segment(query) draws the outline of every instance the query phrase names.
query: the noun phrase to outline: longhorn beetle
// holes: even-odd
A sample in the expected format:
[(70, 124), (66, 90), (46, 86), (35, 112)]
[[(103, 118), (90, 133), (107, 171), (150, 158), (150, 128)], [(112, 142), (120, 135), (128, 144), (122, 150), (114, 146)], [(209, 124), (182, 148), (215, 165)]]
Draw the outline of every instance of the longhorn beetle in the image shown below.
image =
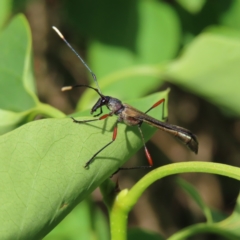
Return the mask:
[[(91, 110), (91, 114), (95, 113), (99, 108), (100, 112), (92, 116), (99, 118), (87, 120), (78, 121), (72, 117), (73, 122), (81, 124), (105, 119), (111, 116), (116, 115), (118, 118), (114, 128), (113, 133), (112, 140), (95, 153), (86, 163), (84, 167), (88, 168), (96, 156), (116, 140), (117, 134), (117, 123), (122, 122), (129, 126), (137, 126), (139, 130), (142, 141), (144, 146), (145, 152), (149, 165), (130, 168), (119, 168), (123, 169), (149, 168), (153, 166), (153, 162), (150, 154), (146, 146), (143, 134), (141, 128), (142, 123), (146, 123), (151, 125), (172, 135), (178, 139), (188, 147), (189, 149), (197, 154), (198, 150), (198, 142), (196, 136), (186, 129), (181, 127), (160, 121), (146, 114), (149, 112), (149, 111), (163, 103), (163, 108), (164, 106), (165, 99), (162, 99), (157, 102), (144, 113), (133, 107), (125, 103), (122, 103), (119, 99), (108, 96), (103, 95), (99, 87), (96, 75), (92, 71), (89, 67), (81, 57), (64, 37), (61, 33), (57, 28), (53, 26), (53, 28), (59, 36), (67, 45), (74, 53), (88, 70), (91, 73), (92, 77), (96, 84), (97, 88), (92, 87), (87, 85), (80, 84), (72, 86), (67, 86), (62, 88), (62, 91), (72, 90), (73, 88), (80, 87), (86, 87), (94, 90), (100, 97)], [(107, 114), (101, 115), (103, 106), (105, 106), (111, 111)]]

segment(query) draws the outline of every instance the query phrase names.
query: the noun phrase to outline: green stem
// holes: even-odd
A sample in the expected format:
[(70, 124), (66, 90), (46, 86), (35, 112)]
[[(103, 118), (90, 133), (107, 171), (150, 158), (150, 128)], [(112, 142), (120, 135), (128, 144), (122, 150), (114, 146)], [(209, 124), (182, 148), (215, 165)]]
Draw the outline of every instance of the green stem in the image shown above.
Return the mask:
[(127, 188), (126, 190), (122, 190), (115, 199), (115, 200), (111, 209), (109, 213), (110, 213), (110, 222), (111, 236), (111, 240), (123, 240), (127, 239), (127, 227), (128, 211), (125, 211), (121, 203), (122, 199), (124, 199), (128, 192)]
[(127, 217), (129, 212), (136, 203), (138, 199), (147, 188), (153, 183), (161, 178), (175, 174), (183, 173), (198, 172), (217, 174), (219, 175), (226, 176), (239, 180), (240, 180), (240, 170), (239, 168), (223, 164), (207, 162), (184, 162), (180, 163), (175, 163), (164, 166), (152, 171), (146, 175), (132, 187), (132, 189), (128, 191), (126, 190), (121, 191), (116, 198), (110, 213), (111, 229), (112, 239), (122, 239), (126, 239), (127, 234)]
[(215, 174), (226, 176), (239, 180), (240, 180), (240, 168), (218, 163), (206, 162), (197, 162), (187, 162), (175, 163), (164, 166), (152, 171), (146, 175), (139, 181), (137, 182), (129, 192), (127, 196), (124, 200), (123, 205), (130, 211), (131, 209), (136, 203), (138, 199), (142, 194), (146, 188), (156, 181), (164, 177), (176, 174), (182, 173), (199, 172)]

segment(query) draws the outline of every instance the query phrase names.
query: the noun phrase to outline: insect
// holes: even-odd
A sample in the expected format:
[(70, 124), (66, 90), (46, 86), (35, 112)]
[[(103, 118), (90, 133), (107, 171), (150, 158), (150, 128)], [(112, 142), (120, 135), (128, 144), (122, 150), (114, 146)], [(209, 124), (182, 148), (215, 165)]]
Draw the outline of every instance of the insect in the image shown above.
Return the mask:
[[(146, 112), (142, 112), (135, 108), (125, 103), (122, 103), (119, 99), (108, 96), (103, 95), (99, 87), (96, 75), (92, 71), (89, 67), (81, 57), (69, 43), (57, 28), (53, 26), (53, 28), (59, 36), (67, 45), (74, 53), (88, 70), (91, 74), (96, 84), (97, 88), (87, 85), (82, 85), (80, 84), (72, 86), (63, 87), (62, 91), (72, 90), (73, 88), (82, 87), (86, 87), (91, 89), (95, 91), (100, 97), (91, 110), (91, 115), (95, 113), (98, 109), (100, 113), (93, 115), (94, 119), (78, 121), (72, 117), (73, 122), (81, 124), (96, 121), (103, 120), (114, 115), (118, 117), (113, 131), (112, 140), (96, 152), (86, 163), (84, 167), (88, 168), (93, 161), (96, 156), (115, 141), (117, 136), (117, 126), (119, 122), (122, 122), (129, 126), (137, 126), (139, 130), (142, 141), (144, 146), (145, 152), (148, 162), (149, 166), (141, 166), (130, 168), (119, 168), (123, 169), (149, 168), (153, 166), (153, 162), (150, 154), (146, 146), (142, 130), (141, 129), (141, 125), (145, 123), (149, 124), (174, 136), (183, 143), (192, 151), (197, 154), (198, 150), (198, 142), (196, 136), (188, 130), (184, 128), (164, 122), (158, 120), (148, 115), (147, 113), (154, 108), (165, 102), (165, 99), (161, 99), (150, 107)], [(110, 111), (109, 113), (101, 115), (103, 114), (102, 108), (105, 105)]]

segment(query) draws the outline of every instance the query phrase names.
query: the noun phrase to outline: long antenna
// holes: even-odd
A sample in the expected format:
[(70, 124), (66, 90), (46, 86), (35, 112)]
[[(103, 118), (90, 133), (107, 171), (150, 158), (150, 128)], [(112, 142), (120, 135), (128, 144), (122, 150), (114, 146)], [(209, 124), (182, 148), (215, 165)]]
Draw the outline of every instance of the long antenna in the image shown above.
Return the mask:
[(83, 64), (88, 70), (91, 74), (97, 86), (99, 92), (101, 93), (101, 91), (99, 87), (96, 75), (94, 73), (82, 58), (70, 44), (65, 38), (61, 32), (54, 26), (52, 26), (53, 29), (59, 36), (67, 45), (74, 53), (80, 60)]

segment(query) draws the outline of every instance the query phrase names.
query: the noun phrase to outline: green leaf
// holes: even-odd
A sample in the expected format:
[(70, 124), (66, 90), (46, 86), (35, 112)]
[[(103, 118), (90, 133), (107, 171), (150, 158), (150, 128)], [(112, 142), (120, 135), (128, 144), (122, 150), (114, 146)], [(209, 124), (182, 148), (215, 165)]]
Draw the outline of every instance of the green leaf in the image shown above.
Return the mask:
[[(162, 2), (152, 1), (137, 1), (136, 9), (137, 13), (137, 17), (130, 20), (134, 22), (137, 18), (136, 26), (132, 24), (128, 24), (125, 30), (121, 35), (124, 41), (124, 36), (130, 32), (136, 34), (132, 37), (134, 42), (128, 41), (129, 45), (125, 46), (112, 43), (99, 41), (97, 39), (91, 42), (89, 49), (88, 57), (91, 67), (100, 80), (100, 86), (102, 86), (103, 77), (107, 76), (109, 85), (110, 86), (111, 81), (115, 83), (115, 79), (118, 73), (121, 77), (121, 81), (118, 81), (112, 92), (111, 87), (106, 88), (106, 94), (110, 93), (117, 97), (121, 97), (123, 100), (132, 95), (133, 98), (142, 96), (159, 87), (163, 82), (160, 75), (155, 75), (156, 69), (153, 74), (148, 70), (145, 69), (160, 63), (163, 64), (174, 57), (178, 51), (180, 39), (180, 28), (177, 16), (173, 9), (168, 5)], [(144, 72), (141, 74), (136, 74), (136, 69), (139, 69), (138, 72)], [(159, 73), (162, 69), (162, 66), (159, 66)], [(130, 71), (135, 72), (135, 74), (125, 74), (130, 73)], [(111, 35), (111, 32), (107, 32), (106, 35)], [(123, 14), (121, 17), (126, 18)], [(130, 92), (131, 89), (135, 90)], [(122, 21), (120, 17), (119, 21)]]
[[(122, 100), (141, 97), (160, 87), (163, 82), (162, 74), (165, 63), (174, 57), (179, 49), (180, 41), (180, 26), (178, 17), (175, 11), (170, 5), (163, 2), (155, 1), (128, 1), (114, 2), (110, 0), (106, 0), (103, 2), (94, 2), (94, 9), (89, 1), (82, 2), (74, 0), (71, 3), (66, 0), (64, 6), (71, 15), (68, 19), (71, 25), (76, 26), (76, 31), (80, 32), (91, 39), (89, 46), (87, 62), (98, 78), (100, 87), (104, 94), (116, 97)], [(89, 108), (95, 99), (96, 93), (91, 90), (87, 90), (77, 107), (78, 110)], [(86, 19), (83, 23), (82, 19)], [(85, 22), (88, 22), (87, 26)]]
[(19, 15), (14, 18), (4, 31), (0, 34), (0, 113), (0, 134), (5, 133), (29, 121), (33, 120), (36, 115), (62, 117), (65, 115), (51, 106), (39, 102), (35, 92), (35, 85), (33, 75), (31, 55), (31, 37), (29, 25), (23, 15)]
[(200, 195), (194, 187), (190, 184), (184, 180), (178, 177), (177, 182), (186, 193), (190, 195), (192, 199), (193, 199), (203, 212), (206, 218), (208, 223), (211, 223), (212, 221), (212, 217), (210, 208), (205, 204)]
[(206, 32), (216, 35), (220, 35), (222, 37), (229, 37), (231, 41), (232, 40), (235, 38), (235, 40), (239, 41), (240, 37), (240, 31), (235, 30), (235, 29), (223, 26), (211, 26), (206, 29)]
[[(138, 1), (137, 8), (138, 13), (137, 32), (134, 38), (134, 47), (129, 46), (125, 47), (107, 44), (98, 41), (94, 41), (90, 44), (89, 55), (89, 60), (93, 69), (99, 78), (101, 78), (111, 73), (127, 68), (138, 65), (151, 64), (157, 64), (164, 61), (169, 60), (175, 56), (179, 46), (180, 38), (180, 28), (177, 16), (173, 9), (164, 3), (155, 1)], [(133, 27), (137, 26), (128, 25), (128, 31), (134, 31)]]
[(99, 209), (95, 206), (90, 201), (84, 200), (55, 228), (43, 239), (46, 240), (56, 240), (54, 239), (62, 240), (66, 239), (71, 240), (79, 240), (77, 239), (91, 240), (95, 239), (104, 240), (109, 239), (109, 230), (107, 224), (106, 218)]
[[(3, 32), (0, 36), (0, 49), (1, 53), (0, 58), (0, 70), (1, 76), (0, 87), (1, 91), (0, 100), (0, 108), (17, 112), (24, 111), (32, 107), (36, 104), (37, 100), (33, 93), (35, 92), (34, 82), (32, 80), (32, 74), (30, 74), (31, 61), (30, 57), (31, 47), (31, 41), (30, 30), (27, 22), (23, 15), (19, 15), (13, 19), (13, 20)], [(9, 96), (12, 99), (9, 102)]]
[[(67, 118), (61, 119), (49, 119), (34, 121), (4, 135), (0, 136), (0, 162), (1, 166), (0, 173), (0, 187), (1, 191), (0, 206), (0, 216), (2, 222), (0, 236), (1, 239), (38, 239), (43, 237), (50, 231), (82, 200), (106, 179), (109, 177), (142, 146), (142, 141), (136, 127), (127, 127), (123, 124), (119, 124), (117, 140), (102, 152), (93, 162), (88, 169), (82, 168), (85, 164), (93, 155), (97, 151), (112, 139), (112, 130), (117, 118), (113, 117), (103, 121), (98, 121), (91, 124), (74, 124), (71, 119)], [(161, 93), (157, 93), (137, 101), (129, 101), (129, 104), (136, 106), (141, 110), (145, 111), (161, 98), (167, 99), (168, 90)], [(145, 139), (148, 140), (157, 129), (143, 124), (143, 131)], [(161, 114), (161, 106), (151, 111), (154, 117), (160, 118)], [(91, 117), (84, 117), (83, 119), (88, 119)]]
[[(127, 216), (129, 212), (133, 207), (143, 193), (150, 185), (156, 181), (168, 176), (175, 174), (183, 173), (200, 172), (216, 174), (230, 177), (235, 179), (240, 180), (240, 168), (235, 167), (224, 164), (215, 163), (207, 162), (201, 162), (194, 161), (188, 162), (174, 163), (163, 166), (156, 169), (152, 171), (147, 174), (134, 185), (130, 190), (126, 189), (122, 190), (114, 199), (110, 213), (111, 233), (114, 239), (124, 239), (126, 234), (127, 220)], [(169, 240), (186, 239), (190, 236), (199, 233), (204, 233), (209, 232), (227, 236), (231, 239), (236, 239), (238, 238), (233, 238), (235, 233), (227, 232), (223, 229), (224, 230), (219, 229), (218, 225), (214, 223), (205, 223), (203, 224), (197, 224), (186, 228), (176, 233), (169, 238)], [(240, 225), (236, 224), (236, 228)]]
[(220, 229), (224, 230), (228, 233), (233, 234), (238, 238), (240, 238), (240, 231), (239, 227), (240, 221), (240, 194), (237, 199), (236, 205), (232, 214), (226, 219), (216, 224)]
[(188, 11), (193, 14), (198, 13), (203, 7), (206, 1), (207, 0), (177, 0), (178, 3), (184, 8)]
[(205, 98), (223, 109), (226, 108), (236, 115), (240, 115), (240, 110), (238, 104), (240, 100), (239, 90), (240, 86), (239, 78), (240, 74), (239, 61), (240, 63), (240, 40), (236, 40), (236, 37), (232, 38), (210, 33), (204, 33), (199, 36), (188, 46), (186, 48), (181, 57), (170, 65), (166, 74), (168, 78), (170, 78), (172, 82), (178, 84), (187, 89)]
[(225, 25), (226, 26), (231, 27), (237, 30), (239, 30), (240, 28), (240, 13), (239, 15), (240, 7), (240, 2), (236, 0), (232, 1), (231, 2), (231, 3), (227, 10), (228, 11), (224, 11), (219, 20), (221, 24)]
[[(153, 86), (159, 85), (163, 82), (161, 80), (161, 76), (163, 73), (163, 66), (159, 65), (160, 66), (146, 65), (142, 65), (128, 69), (119, 71), (109, 75), (104, 78), (100, 80), (100, 87), (103, 92), (106, 96), (112, 96), (116, 98), (121, 99), (122, 101), (130, 97), (134, 99), (143, 96), (153, 88)], [(86, 89), (81, 98), (76, 109), (80, 110), (92, 107), (95, 102), (97, 97), (96, 92), (91, 89)], [(145, 78), (148, 79), (146, 84)], [(131, 78), (131, 81), (128, 79)]]
[(162, 2), (156, 1), (143, 1), (145, 0), (112, 2), (111, 0), (106, 0), (103, 2), (94, 2), (94, 8), (91, 2), (86, 1), (84, 2), (74, 0), (70, 2), (66, 1), (64, 7), (67, 11), (66, 14), (72, 13), (67, 19), (81, 35), (88, 36), (92, 41), (88, 55), (90, 64), (96, 75), (100, 78), (120, 70), (141, 64), (156, 64), (170, 59), (174, 57), (179, 48), (180, 36), (180, 26), (178, 16), (171, 6)]
[(200, 195), (195, 188), (191, 184), (180, 178), (179, 179), (178, 177), (177, 182), (186, 193), (193, 199), (203, 212), (207, 220), (207, 223), (218, 222), (226, 218), (226, 214), (217, 210), (213, 209), (210, 209), (205, 203)]
[(235, 208), (232, 214), (227, 218), (220, 222), (214, 223), (202, 223), (193, 225), (183, 229), (170, 237), (169, 240), (187, 239), (192, 236), (197, 234), (204, 233), (212, 233), (219, 236), (224, 237), (227, 239), (233, 240), (238, 239), (240, 238), (240, 231), (239, 227), (240, 221), (240, 196), (239, 194)]
[(0, 3), (0, 30), (3, 27), (6, 22), (6, 21), (10, 15), (11, 14), (12, 2), (11, 0), (1, 0)]

